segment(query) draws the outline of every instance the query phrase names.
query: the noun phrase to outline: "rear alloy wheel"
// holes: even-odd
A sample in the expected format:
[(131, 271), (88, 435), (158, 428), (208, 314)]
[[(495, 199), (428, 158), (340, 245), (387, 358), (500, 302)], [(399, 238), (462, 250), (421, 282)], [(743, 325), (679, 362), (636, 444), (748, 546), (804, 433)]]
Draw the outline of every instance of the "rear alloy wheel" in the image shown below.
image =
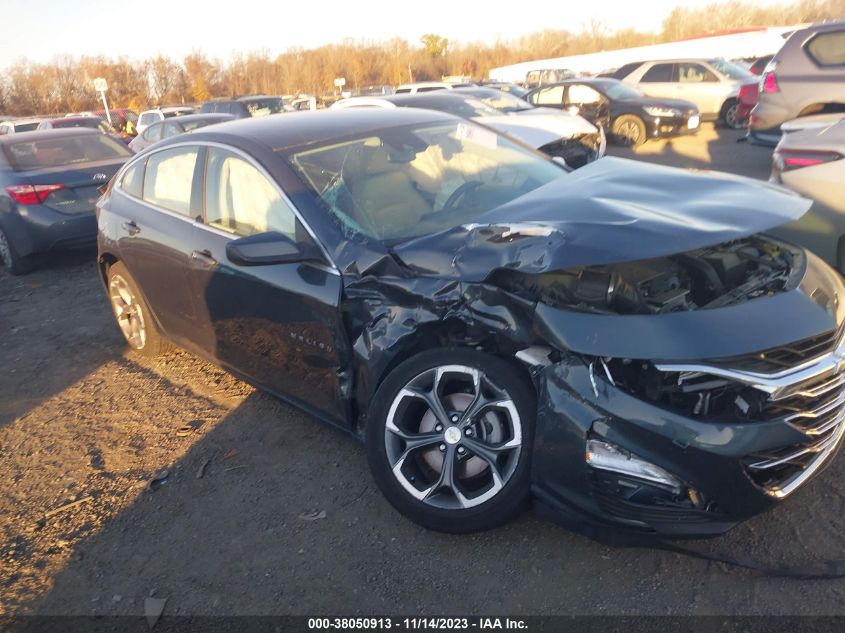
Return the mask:
[(442, 349), (423, 353), (403, 363), (388, 376), (374, 399), (367, 434), (368, 459), (375, 479), (388, 500), (401, 512), (424, 527), (446, 532), (469, 532), (491, 528), (510, 519), (524, 508), (529, 494), (529, 465), (536, 405), (531, 387), (503, 360), (471, 350)]
[(721, 115), (721, 122), (727, 127), (731, 129), (741, 129), (745, 127), (745, 120), (738, 118), (739, 101), (732, 99), (727, 101), (723, 107)]
[(108, 269), (108, 292), (114, 315), (122, 333), (129, 346), (135, 350), (147, 356), (156, 356), (166, 351), (167, 345), (157, 328), (147, 305), (125, 266), (121, 263), (116, 263)]
[(622, 115), (614, 120), (612, 124), (612, 132), (615, 138), (620, 144), (632, 147), (638, 146), (644, 143), (647, 138), (647, 132), (645, 124), (639, 117), (632, 115)]
[(0, 260), (2, 263), (12, 275), (21, 275), (30, 272), (33, 268), (33, 262), (31, 256), (20, 256), (4, 230), (0, 226)]

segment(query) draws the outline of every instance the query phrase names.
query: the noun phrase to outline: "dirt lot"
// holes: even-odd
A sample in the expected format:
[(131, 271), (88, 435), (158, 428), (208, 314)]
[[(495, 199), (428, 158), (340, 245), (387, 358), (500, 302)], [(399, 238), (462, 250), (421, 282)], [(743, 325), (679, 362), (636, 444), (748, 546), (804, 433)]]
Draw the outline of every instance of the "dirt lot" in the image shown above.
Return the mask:
[[(456, 537), (427, 532), (397, 515), (373, 486), (359, 444), (184, 352), (149, 362), (126, 352), (96, 275), (92, 252), (54, 257), (46, 267), (19, 279), (0, 271), (0, 514), (0, 614), (141, 614), (146, 596), (168, 597), (165, 614), (581, 614), (845, 614), (845, 581), (799, 581), (772, 577), (657, 550), (608, 548), (531, 515), (489, 533)], [(793, 564), (841, 558), (845, 547), (845, 458), (779, 509), (741, 526), (723, 537), (693, 545), (712, 554), (749, 557), (767, 564)], [(717, 135), (708, 125), (699, 137), (649, 144), (636, 152), (619, 150), (612, 153), (681, 165), (730, 169), (761, 178), (767, 175), (770, 150), (736, 143), (737, 133)], [(169, 475), (152, 490), (146, 484), (165, 468)]]

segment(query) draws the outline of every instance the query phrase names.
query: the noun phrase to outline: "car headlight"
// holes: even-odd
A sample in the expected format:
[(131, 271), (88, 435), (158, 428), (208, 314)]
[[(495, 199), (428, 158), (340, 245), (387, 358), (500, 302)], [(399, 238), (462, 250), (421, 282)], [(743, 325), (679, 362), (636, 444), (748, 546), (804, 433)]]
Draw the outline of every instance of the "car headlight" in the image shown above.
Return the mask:
[(680, 116), (681, 112), (675, 109), (666, 107), (648, 106), (650, 107), (644, 107), (644, 111), (648, 114), (655, 117), (671, 117)]
[(594, 468), (613, 472), (641, 480), (666, 486), (674, 490), (680, 490), (682, 485), (679, 479), (658, 466), (642, 459), (614, 445), (590, 438), (587, 442), (586, 451), (586, 462)]

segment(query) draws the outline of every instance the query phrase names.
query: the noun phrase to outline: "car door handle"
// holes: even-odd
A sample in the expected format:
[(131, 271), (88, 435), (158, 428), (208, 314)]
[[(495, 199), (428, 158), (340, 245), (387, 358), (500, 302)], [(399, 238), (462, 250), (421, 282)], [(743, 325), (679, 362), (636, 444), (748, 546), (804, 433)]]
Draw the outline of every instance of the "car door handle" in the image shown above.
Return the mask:
[(137, 225), (135, 222), (130, 220), (122, 224), (122, 228), (131, 236), (133, 236), (139, 233), (141, 229)]
[(192, 259), (199, 262), (208, 267), (213, 267), (218, 264), (217, 260), (213, 258), (211, 254), (208, 250), (204, 250), (200, 251), (195, 250), (191, 254)]

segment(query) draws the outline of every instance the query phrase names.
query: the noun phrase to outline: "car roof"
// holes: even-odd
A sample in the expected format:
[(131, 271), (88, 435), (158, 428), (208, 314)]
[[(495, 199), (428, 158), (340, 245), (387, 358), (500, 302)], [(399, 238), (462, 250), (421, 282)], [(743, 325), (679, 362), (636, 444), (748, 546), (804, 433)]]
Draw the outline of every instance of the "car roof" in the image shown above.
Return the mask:
[(54, 139), (64, 137), (68, 137), (88, 135), (100, 135), (100, 131), (90, 128), (76, 128), (57, 128), (46, 130), (37, 130), (17, 133), (13, 135), (5, 136), (0, 136), (0, 145), (5, 145), (30, 141), (36, 141), (46, 139)]
[(152, 125), (159, 125), (170, 122), (177, 122), (181, 124), (199, 120), (215, 120), (226, 121), (235, 119), (234, 115), (227, 113), (198, 113), (196, 114), (191, 114), (170, 118), (156, 122)]
[(45, 119), (34, 117), (28, 118), (16, 118), (4, 121), (2, 123), (10, 123), (16, 125), (21, 124), (25, 124), (43, 121)]
[(74, 115), (76, 116), (55, 117), (57, 118), (44, 119), (41, 121), (56, 122), (90, 121), (101, 121), (101, 118), (93, 115)]
[(500, 96), (503, 91), (488, 86), (479, 86), (473, 85), (471, 86), (462, 86), (454, 89), (449, 93), (454, 93), (473, 96), (484, 95), (488, 95), (493, 97)]
[(319, 143), (377, 131), (394, 126), (432, 123), (448, 120), (461, 120), (445, 113), (413, 108), (386, 109), (367, 107), (359, 108), (333, 109), (277, 114), (254, 118), (238, 119), (193, 132), (192, 137), (197, 140), (226, 142), (233, 137), (242, 138), (278, 150), (314, 143)]

